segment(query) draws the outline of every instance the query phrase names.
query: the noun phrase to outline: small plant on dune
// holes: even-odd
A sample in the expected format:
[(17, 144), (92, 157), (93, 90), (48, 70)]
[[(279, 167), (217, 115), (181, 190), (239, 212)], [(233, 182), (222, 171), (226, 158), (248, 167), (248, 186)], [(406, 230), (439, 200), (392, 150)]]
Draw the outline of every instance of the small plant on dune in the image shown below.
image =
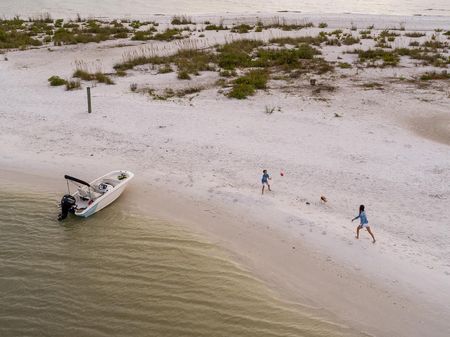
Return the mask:
[(350, 64), (346, 62), (339, 62), (338, 64), (339, 68), (344, 69), (348, 69), (352, 67), (351, 64)]
[(229, 93), (228, 96), (232, 98), (240, 99), (244, 99), (254, 94), (257, 89), (266, 89), (267, 83), (269, 76), (268, 72), (264, 70), (252, 70), (245, 75), (240, 77), (235, 80), (232, 89)]
[(67, 82), (66, 80), (61, 78), (58, 76), (51, 76), (48, 80), (50, 86), (61, 86), (66, 84)]
[(356, 38), (351, 35), (347, 36), (342, 40), (343, 45), (344, 44), (345, 45), (351, 45), (355, 44), (360, 43), (360, 39)]
[(85, 70), (81, 69), (76, 69), (72, 76), (72, 77), (76, 78), (80, 78), (81, 80), (90, 81), (94, 79), (94, 75)]
[(228, 30), (229, 28), (225, 26), (223, 26), (223, 24), (218, 25), (212, 24), (210, 24), (206, 26), (205, 29), (206, 30), (220, 31), (221, 30)]
[(194, 22), (192, 22), (190, 17), (184, 15), (180, 16), (176, 16), (178, 15), (174, 16), (173, 15), (171, 22), (172, 25), (178, 25), (191, 24)]
[(450, 73), (446, 72), (448, 71), (443, 71), (441, 72), (428, 72), (422, 75), (421, 75), (420, 79), (423, 81), (438, 80), (450, 80)]
[(179, 71), (177, 77), (178, 79), (185, 80), (190, 80), (191, 78), (188, 72), (186, 71)]
[(104, 83), (108, 85), (112, 85), (115, 84), (113, 80), (108, 76), (105, 74), (100, 72), (96, 72), (94, 75), (95, 80), (96, 80), (100, 83)]
[(164, 64), (164, 66), (163, 66), (158, 69), (158, 73), (160, 74), (164, 74), (173, 72), (173, 70), (171, 66), (169, 65), (171, 64)]
[(417, 32), (408, 32), (404, 34), (405, 37), (416, 38), (422, 37), (426, 35), (425, 33)]
[(322, 23), (319, 23), (318, 27), (321, 28), (327, 28), (328, 26), (328, 24), (324, 22), (320, 22)]
[(66, 90), (68, 91), (78, 89), (82, 88), (81, 87), (81, 82), (78, 80), (69, 80), (71, 81), (67, 81), (66, 86)]
[(238, 33), (240, 34), (247, 33), (255, 27), (245, 24), (239, 24), (241, 25), (234, 26), (231, 30), (231, 32)]
[(137, 83), (131, 83), (130, 85), (130, 89), (133, 93), (134, 92), (136, 91), (138, 87)]

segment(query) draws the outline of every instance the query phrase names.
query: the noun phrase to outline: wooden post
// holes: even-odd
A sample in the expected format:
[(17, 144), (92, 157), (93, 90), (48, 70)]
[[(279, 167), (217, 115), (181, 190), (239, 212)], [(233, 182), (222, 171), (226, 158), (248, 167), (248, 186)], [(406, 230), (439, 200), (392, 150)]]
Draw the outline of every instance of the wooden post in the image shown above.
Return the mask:
[(87, 95), (88, 109), (88, 113), (91, 113), (92, 111), (91, 102), (91, 98), (90, 87), (87, 87)]

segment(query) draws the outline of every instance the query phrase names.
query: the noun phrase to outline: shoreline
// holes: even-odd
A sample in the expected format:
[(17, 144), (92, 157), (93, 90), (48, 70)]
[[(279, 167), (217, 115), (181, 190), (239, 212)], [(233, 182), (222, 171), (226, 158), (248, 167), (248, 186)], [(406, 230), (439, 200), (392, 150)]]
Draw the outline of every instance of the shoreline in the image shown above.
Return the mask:
[[(369, 277), (359, 270), (329, 255), (303, 239), (293, 238), (289, 232), (276, 230), (272, 225), (276, 218), (270, 219), (250, 215), (243, 209), (232, 209), (171, 190), (163, 191), (163, 187), (148, 183), (148, 177), (136, 178), (121, 198), (125, 198), (130, 204), (126, 211), (173, 223), (202, 236), (221, 249), (233, 260), (254, 275), (285, 301), (307, 308), (310, 314), (326, 321), (345, 326), (363, 336), (390, 336), (392, 332), (397, 336), (421, 336), (425, 333), (430, 333), (430, 323), (434, 326), (434, 336), (444, 336), (445, 329), (437, 328), (447, 315), (441, 308), (434, 308), (423, 302), (424, 298), (414, 300), (411, 295)], [(28, 185), (39, 181), (35, 189), (44, 181), (48, 184), (55, 177), (56, 171), (44, 170), (31, 175), (11, 166), (7, 171), (1, 170), (2, 177), (7, 176), (9, 182), (16, 181), (12, 185)], [(65, 185), (62, 178), (48, 189), (54, 193), (59, 185), (62, 196)], [(423, 326), (424, 317), (427, 317), (427, 324)], [(432, 316), (434, 322), (429, 321)], [(411, 321), (419, 323), (414, 325)]]

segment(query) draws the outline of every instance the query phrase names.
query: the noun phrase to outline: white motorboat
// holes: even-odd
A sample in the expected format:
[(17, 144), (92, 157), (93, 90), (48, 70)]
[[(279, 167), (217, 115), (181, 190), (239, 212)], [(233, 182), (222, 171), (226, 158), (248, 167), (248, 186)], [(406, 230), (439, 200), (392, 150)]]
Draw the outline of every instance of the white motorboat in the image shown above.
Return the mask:
[[(79, 179), (66, 175), (64, 177), (67, 181), (67, 183), (69, 194), (64, 195), (61, 201), (61, 213), (57, 219), (62, 220), (66, 218), (69, 212), (81, 217), (87, 217), (99, 211), (110, 204), (118, 198), (124, 190), (134, 175), (131, 171), (117, 170), (117, 171), (113, 171), (89, 183)], [(76, 185), (77, 189), (74, 193), (70, 193), (69, 182)]]

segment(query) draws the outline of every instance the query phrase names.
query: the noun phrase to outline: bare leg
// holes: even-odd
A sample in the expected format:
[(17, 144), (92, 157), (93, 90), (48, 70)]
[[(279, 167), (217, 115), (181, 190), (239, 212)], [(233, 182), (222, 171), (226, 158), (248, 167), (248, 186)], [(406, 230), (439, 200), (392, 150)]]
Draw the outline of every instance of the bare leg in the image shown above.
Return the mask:
[(356, 238), (359, 239), (359, 235), (360, 227), (358, 224), (357, 229), (357, 231)]
[(262, 194), (264, 194), (264, 191), (265, 187), (263, 183), (262, 190)]
[(270, 184), (267, 184), (269, 192), (270, 190), (271, 192)]
[(373, 243), (377, 242), (376, 241), (374, 235), (371, 230), (370, 227), (367, 227), (367, 230), (371, 236), (373, 240)]

